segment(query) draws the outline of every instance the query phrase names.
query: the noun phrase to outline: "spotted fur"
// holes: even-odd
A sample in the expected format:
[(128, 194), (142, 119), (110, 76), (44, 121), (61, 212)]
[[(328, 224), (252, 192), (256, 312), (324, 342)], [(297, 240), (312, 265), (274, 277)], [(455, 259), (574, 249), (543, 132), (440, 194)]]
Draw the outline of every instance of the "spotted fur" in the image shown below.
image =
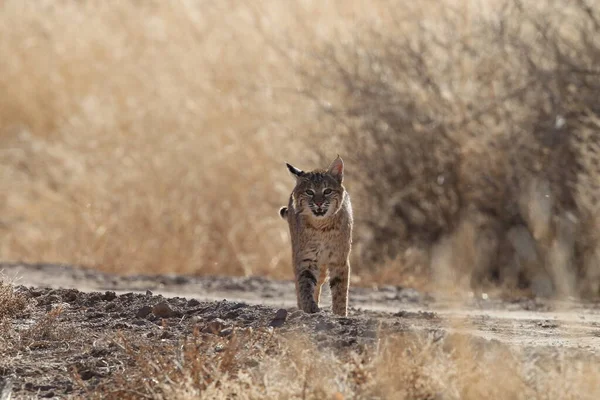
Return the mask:
[(280, 209), (280, 216), (288, 222), (291, 237), (293, 266), (294, 270), (298, 307), (308, 313), (318, 312), (321, 288), (328, 276), (332, 295), (332, 307), (335, 314), (346, 316), (347, 312), (350, 271), (349, 257), (351, 249), (353, 218), (350, 197), (342, 184), (343, 180), (344, 164), (339, 155), (331, 164), (327, 170), (318, 170), (306, 172), (286, 163), (287, 167), (296, 180), (296, 184), (290, 196), (288, 206)]

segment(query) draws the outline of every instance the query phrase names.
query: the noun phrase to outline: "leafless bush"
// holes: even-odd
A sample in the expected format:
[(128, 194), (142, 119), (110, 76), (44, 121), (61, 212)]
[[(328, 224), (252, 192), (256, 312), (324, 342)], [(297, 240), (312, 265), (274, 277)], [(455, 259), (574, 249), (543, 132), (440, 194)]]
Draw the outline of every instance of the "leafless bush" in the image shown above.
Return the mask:
[[(582, 277), (599, 274), (589, 259), (597, 257), (597, 184), (591, 183), (600, 177), (597, 157), (600, 75), (600, 45), (591, 38), (599, 36), (598, 3), (550, 1), (525, 6), (517, 0), (494, 4), (471, 2), (456, 6), (449, 3), (430, 13), (418, 7), (399, 16), (391, 13), (391, 25), (360, 27), (350, 40), (323, 45), (314, 62), (314, 75), (302, 70), (309, 92), (324, 105), (322, 114), (330, 117), (344, 151), (356, 166), (350, 175), (358, 198), (357, 264), (370, 264), (404, 256), (407, 249), (417, 247), (431, 250), (432, 271), (437, 274), (440, 260), (449, 266), (452, 280), (465, 275), (472, 284), (498, 279), (518, 285), (549, 283), (550, 293), (575, 294)], [(526, 250), (514, 243), (514, 229), (519, 229), (535, 243)], [(529, 269), (524, 266), (527, 260), (536, 260)], [(598, 282), (590, 292), (598, 295)]]

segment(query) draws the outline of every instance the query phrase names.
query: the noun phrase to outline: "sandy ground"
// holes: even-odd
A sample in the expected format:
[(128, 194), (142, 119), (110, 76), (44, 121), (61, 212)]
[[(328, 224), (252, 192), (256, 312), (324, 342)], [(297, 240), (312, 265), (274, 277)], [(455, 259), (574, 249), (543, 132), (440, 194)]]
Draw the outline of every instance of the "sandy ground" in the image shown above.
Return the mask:
[[(189, 333), (194, 325), (218, 320), (234, 326), (260, 328), (274, 324), (278, 310), (287, 310), (287, 319), (279, 324), (280, 329), (302, 328), (318, 334), (321, 340), (335, 346), (352, 346), (374, 340), (382, 328), (394, 331), (419, 330), (436, 335), (463, 333), (492, 342), (498, 342), (526, 348), (561, 348), (592, 355), (600, 349), (600, 308), (598, 304), (569, 301), (557, 301), (523, 298), (511, 300), (472, 298), (450, 300), (438, 295), (421, 293), (412, 289), (389, 286), (373, 289), (351, 287), (349, 317), (343, 319), (330, 313), (330, 293), (324, 290), (323, 311), (317, 315), (308, 315), (296, 310), (293, 282), (255, 278), (160, 276), (114, 276), (87, 269), (45, 264), (0, 264), (0, 271), (14, 282), (18, 290), (35, 300), (35, 308), (17, 322), (25, 326), (58, 304), (64, 305), (65, 311), (60, 318), (88, 329), (89, 341), (98, 340), (100, 331), (129, 330), (149, 338), (165, 336), (165, 332), (150, 310), (159, 303), (166, 302), (170, 309), (165, 317), (174, 319), (173, 327), (166, 337), (176, 338), (181, 333)], [(53, 396), (74, 393), (72, 386), (57, 369), (34, 367), (43, 359), (47, 366), (67, 364), (82, 369), (90, 378), (101, 379), (101, 370), (90, 367), (90, 354), (84, 359), (73, 346), (67, 353), (47, 352), (42, 355), (34, 353), (2, 362), (0, 376), (11, 376), (15, 398), (29, 394)], [(101, 348), (97, 354), (106, 357)]]

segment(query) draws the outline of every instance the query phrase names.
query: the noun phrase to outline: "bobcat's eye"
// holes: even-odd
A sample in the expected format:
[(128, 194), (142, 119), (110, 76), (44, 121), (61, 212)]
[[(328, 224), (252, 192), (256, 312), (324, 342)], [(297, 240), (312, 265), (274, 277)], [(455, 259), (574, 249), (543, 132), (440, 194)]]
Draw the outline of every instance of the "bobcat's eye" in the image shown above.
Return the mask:
[(306, 194), (310, 196), (313, 196), (314, 195), (314, 191), (310, 189), (308, 189), (307, 191), (306, 189)]
[(328, 195), (332, 193), (332, 189), (328, 188), (323, 191), (324, 195)]

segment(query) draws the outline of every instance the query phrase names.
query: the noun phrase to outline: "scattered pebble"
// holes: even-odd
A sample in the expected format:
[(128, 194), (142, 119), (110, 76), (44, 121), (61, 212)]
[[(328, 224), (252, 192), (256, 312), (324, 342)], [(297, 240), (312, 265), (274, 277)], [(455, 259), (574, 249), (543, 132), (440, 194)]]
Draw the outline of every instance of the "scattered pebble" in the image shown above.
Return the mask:
[(233, 328), (229, 327), (223, 329), (219, 332), (219, 336), (223, 337), (227, 337), (231, 335), (233, 332)]
[(222, 330), (226, 328), (226, 324), (225, 323), (222, 319), (218, 318), (216, 318), (207, 324), (207, 326), (205, 330), (207, 333), (219, 334)]
[(270, 322), (269, 326), (274, 327), (278, 327), (282, 326), (285, 322), (287, 318), (289, 312), (285, 309), (279, 309), (276, 313), (274, 319)]
[(189, 308), (190, 307), (198, 306), (200, 303), (201, 302), (195, 299), (190, 299), (190, 300), (186, 302), (188, 303), (186, 304)]
[(140, 308), (136, 314), (136, 317), (140, 318), (144, 318), (149, 314), (152, 312), (152, 307), (148, 306), (144, 306)]
[(156, 316), (160, 318), (168, 318), (176, 316), (176, 312), (173, 311), (173, 310), (168, 303), (163, 301), (159, 303), (152, 307), (152, 313)]
[(102, 297), (102, 300), (109, 301), (111, 301), (117, 298), (116, 293), (113, 291), (106, 291)]

